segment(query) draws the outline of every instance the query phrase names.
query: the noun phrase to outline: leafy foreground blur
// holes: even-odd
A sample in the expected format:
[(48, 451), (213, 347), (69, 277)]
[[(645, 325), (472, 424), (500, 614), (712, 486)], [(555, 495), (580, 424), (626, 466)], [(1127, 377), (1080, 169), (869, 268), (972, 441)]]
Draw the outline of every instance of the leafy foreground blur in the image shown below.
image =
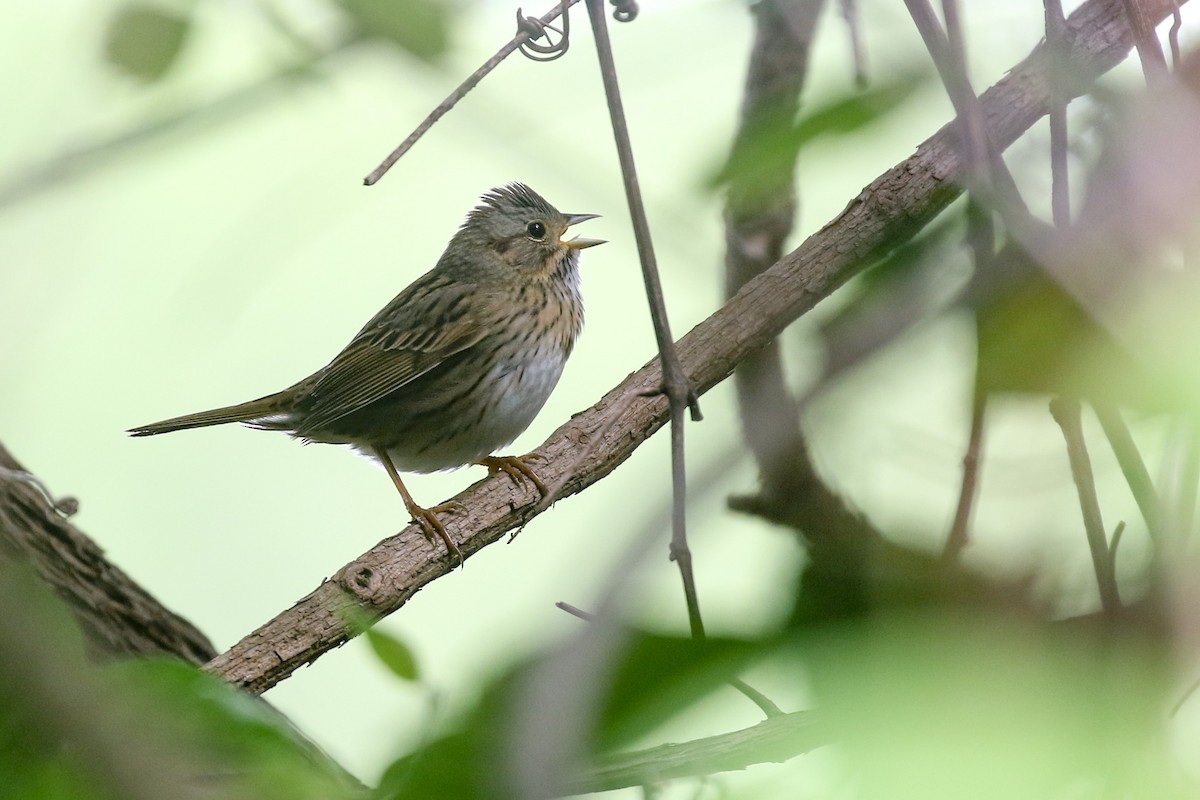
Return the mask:
[[(1156, 621), (1160, 612), (1147, 600), (1114, 622), (1095, 617), (1055, 622), (1023, 602), (1023, 588), (983, 584), (931, 564), (881, 551), (873, 569), (874, 579), (855, 597), (837, 587), (842, 577), (810, 565), (795, 588), (797, 607), (787, 627), (763, 639), (695, 641), (633, 632), (620, 636), (611, 677), (575, 662), (583, 674), (556, 681), (546, 667), (574, 648), (587, 651), (586, 637), (512, 668), (483, 691), (475, 707), (390, 767), (377, 789), (362, 789), (314, 750), (265, 704), (188, 665), (160, 659), (113, 664), (98, 671), (87, 663), (70, 619), (26, 577), (6, 568), (5, 586), (25, 591), (26, 619), (8, 622), (1, 663), (0, 798), (214, 797), (275, 798), (486, 798), (520, 796), (512, 787), (556, 780), (564, 791), (580, 793), (707, 774), (795, 756), (834, 742), (846, 765), (846, 793), (862, 797), (1190, 797), (1194, 791), (1168, 753), (1163, 717), (1172, 699), (1170, 632)], [(811, 691), (818, 709), (768, 718), (761, 736), (734, 731), (713, 742), (631, 752), (665, 723), (717, 693), (750, 667), (788, 677)], [(558, 710), (571, 708), (579, 693), (574, 677), (601, 681), (596, 715), (581, 764), (564, 774), (531, 779), (547, 762), (528, 762), (572, 725), (555, 726)], [(532, 738), (520, 723), (533, 702), (545, 711), (542, 729)], [(775, 791), (735, 791), (733, 797), (781, 796)]]

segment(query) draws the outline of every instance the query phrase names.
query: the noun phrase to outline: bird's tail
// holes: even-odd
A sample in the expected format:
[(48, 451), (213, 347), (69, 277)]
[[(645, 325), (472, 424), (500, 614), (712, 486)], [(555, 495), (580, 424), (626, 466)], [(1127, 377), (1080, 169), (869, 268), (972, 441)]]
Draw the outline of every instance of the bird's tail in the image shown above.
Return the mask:
[(277, 418), (286, 412), (288, 405), (288, 392), (278, 392), (258, 399), (235, 405), (189, 414), (133, 428), (127, 432), (136, 437), (156, 435), (185, 429), (211, 426), (236, 422), (261, 423), (261, 427), (277, 427), (272, 424), (272, 417)]

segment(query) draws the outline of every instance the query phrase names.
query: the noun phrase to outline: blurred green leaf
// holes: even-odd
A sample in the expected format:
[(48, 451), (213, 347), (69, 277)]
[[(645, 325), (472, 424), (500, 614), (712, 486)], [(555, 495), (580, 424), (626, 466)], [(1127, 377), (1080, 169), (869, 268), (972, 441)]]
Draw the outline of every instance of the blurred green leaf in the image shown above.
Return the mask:
[(725, 162), (709, 177), (708, 186), (713, 189), (732, 183), (752, 187), (758, 184), (774, 185), (782, 175), (790, 175), (797, 153), (806, 145), (824, 136), (851, 133), (879, 121), (911, 97), (924, 82), (926, 77), (918, 73), (906, 73), (867, 89), (818, 106), (798, 120), (770, 110), (747, 122), (744, 134)]
[[(1166, 644), (1148, 621), (1132, 619), (1123, 627), (1087, 631), (990, 608), (932, 607), (888, 612), (811, 628), (799, 641), (813, 690), (830, 724), (838, 728), (841, 754), (856, 783), (857, 797), (895, 800), (968, 797), (977, 800), (1079, 796), (1175, 797), (1170, 784), (1182, 783), (1162, 761), (1156, 737), (1171, 676)], [(1108, 791), (1079, 791), (1087, 786)]]
[(386, 769), (373, 796), (382, 800), (449, 798), (456, 800), (478, 800), (505, 796), (493, 771), (498, 765), (500, 717), (481, 713), (485, 708), (492, 712), (497, 711), (488, 704), (476, 709), (468, 723), (459, 731), (434, 740), (417, 751), (394, 762)]
[(978, 326), (978, 380), (986, 391), (1028, 394), (1058, 394), (1110, 402), (1146, 410), (1163, 410), (1179, 401), (1171, 393), (1162, 391), (1163, 386), (1151, 368), (1147, 353), (1134, 352), (1117, 339), (1039, 266), (1033, 257), (1012, 242), (998, 253), (992, 274), (974, 285), (971, 300), (975, 307)]
[(371, 648), (377, 657), (393, 674), (406, 681), (419, 681), (419, 672), (415, 658), (408, 646), (397, 638), (376, 628), (369, 628), (365, 633)]
[(761, 651), (761, 646), (743, 641), (713, 638), (698, 642), (688, 638), (635, 633), (626, 643), (614, 674), (608, 700), (601, 716), (596, 738), (598, 749), (604, 751), (623, 746), (647, 734), (740, 674)]
[(397, 637), (375, 627), (378, 620), (356, 606), (342, 610), (342, 615), (352, 630), (352, 636), (364, 635), (375, 656), (387, 669), (400, 678), (407, 681), (419, 681), (419, 671), (415, 657), (406, 644)]
[(109, 63), (132, 76), (148, 82), (159, 81), (177, 61), (191, 25), (190, 18), (157, 7), (145, 5), (126, 5), (111, 19), (107, 33), (105, 53)]
[(32, 724), (20, 703), (10, 703), (5, 696), (4, 687), (0, 687), (0, 792), (0, 800), (83, 800), (97, 795), (88, 789), (89, 782), (84, 774), (63, 758), (60, 746), (37, 735), (37, 726)]
[(443, 0), (341, 0), (341, 5), (361, 30), (368, 35), (387, 40), (423, 60), (431, 61), (445, 53), (449, 46), (454, 5)]
[[(593, 739), (599, 751), (621, 746), (656, 729), (673, 716), (697, 702), (735, 676), (761, 652), (762, 645), (718, 638), (696, 643), (690, 639), (633, 632), (625, 641)], [(413, 753), (395, 761), (386, 771), (377, 791), (380, 798), (453, 798), (460, 800), (506, 796), (496, 776), (499, 766), (513, 759), (513, 710), (527, 699), (517, 687), (526, 687), (541, 664), (534, 659), (513, 668), (487, 686), (475, 707), (448, 730)]]
[(241, 797), (286, 800), (322, 800), (357, 796), (358, 790), (328, 758), (300, 736), (284, 716), (259, 699), (194, 666), (172, 659), (140, 659), (115, 665), (110, 672), (120, 687), (174, 723), (180, 739), (193, 752), (205, 754), (210, 763), (218, 764), (227, 775), (225, 788)]

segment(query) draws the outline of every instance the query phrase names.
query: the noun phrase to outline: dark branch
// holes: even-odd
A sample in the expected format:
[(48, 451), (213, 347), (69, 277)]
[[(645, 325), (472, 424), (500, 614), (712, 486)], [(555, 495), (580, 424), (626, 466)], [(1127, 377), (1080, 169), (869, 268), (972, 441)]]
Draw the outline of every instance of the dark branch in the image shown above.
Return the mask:
[(831, 737), (820, 725), (813, 712), (798, 712), (774, 716), (750, 728), (678, 744), (666, 744), (640, 751), (616, 754), (602, 759), (569, 785), (569, 794), (583, 794), (657, 783), (672, 779), (701, 776), (743, 769), (758, 763), (781, 763), (828, 743)]
[(197, 628), (165, 607), (104, 557), (102, 550), (52, 506), (40, 489), (14, 476), (24, 469), (0, 444), (0, 524), (0, 556), (28, 563), (39, 577), (69, 606), (95, 653), (110, 656), (171, 654), (196, 664), (203, 664), (216, 654), (215, 648)]
[(1112, 557), (1102, 519), (1092, 470), (1082, 429), (1081, 416), (1081, 406), (1078, 400), (1060, 398), (1051, 401), (1050, 408), (1052, 416), (1063, 432), (1072, 474), (1078, 493), (1086, 536), (1092, 557), (1102, 606), (1107, 615), (1114, 617), (1120, 612), (1120, 601)]
[[(801, 430), (797, 403), (789, 390), (778, 341), (773, 341), (740, 362), (734, 376), (743, 435), (760, 471), (760, 493), (756, 502), (768, 505), (808, 505), (807, 491), (824, 488), (808, 455), (807, 443)], [(739, 128), (733, 143), (734, 153), (782, 122), (796, 119), (813, 35), (823, 0), (766, 0), (752, 7), (755, 20), (755, 37), (746, 79)], [(726, 297), (731, 297), (780, 258), (796, 214), (795, 172), (797, 152), (772, 171), (773, 181), (763, 181), (761, 175), (735, 175), (726, 195), (725, 218), (726, 233), (725, 271)]]
[(596, 43), (602, 78), (628, 206), (632, 222), (652, 322), (658, 347), (662, 378), (661, 389), (668, 399), (671, 418), (672, 532), (670, 555), (680, 572), (692, 635), (699, 639), (705, 636), (686, 531), (686, 486), (684, 432), (684, 414), (690, 407), (693, 420), (701, 419), (697, 397), (681, 365), (670, 330), (662, 288), (648, 222), (641, 194), (613, 56), (607, 28), (604, 0), (587, 0), (587, 7)]

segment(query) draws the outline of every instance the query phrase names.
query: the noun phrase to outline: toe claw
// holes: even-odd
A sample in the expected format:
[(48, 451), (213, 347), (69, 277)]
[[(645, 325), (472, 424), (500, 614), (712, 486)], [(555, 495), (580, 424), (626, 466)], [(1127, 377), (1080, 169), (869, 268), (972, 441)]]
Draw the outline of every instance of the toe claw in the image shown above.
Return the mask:
[(440, 538), (449, 553), (455, 557), (459, 566), (463, 565), (464, 559), (461, 551), (450, 537), (443, 524), (437, 517), (435, 512), (452, 510), (445, 507), (452, 505), (465, 512), (465, 507), (458, 503), (447, 503), (427, 509), (417, 506), (409, 509), (414, 523), (418, 524), (422, 533), (430, 543), (434, 545), (434, 536)]
[(526, 461), (546, 460), (545, 456), (538, 453), (531, 453), (523, 456), (491, 456), (483, 459), (476, 463), (487, 467), (491, 476), (503, 471), (516, 485), (521, 485), (523, 481), (528, 481), (537, 489), (541, 496), (546, 497), (550, 491)]

